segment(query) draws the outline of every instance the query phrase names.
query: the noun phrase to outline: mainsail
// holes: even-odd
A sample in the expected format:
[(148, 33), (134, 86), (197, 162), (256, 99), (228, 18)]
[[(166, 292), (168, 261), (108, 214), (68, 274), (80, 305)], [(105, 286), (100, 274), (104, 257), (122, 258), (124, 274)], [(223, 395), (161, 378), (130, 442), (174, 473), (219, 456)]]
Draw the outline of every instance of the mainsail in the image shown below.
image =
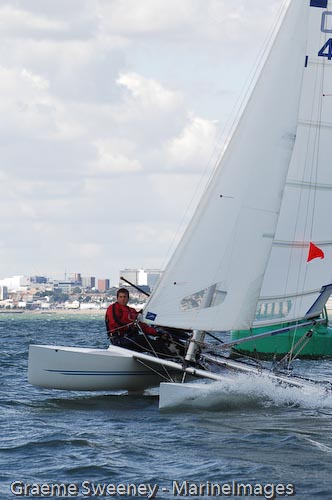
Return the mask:
[(311, 1), (306, 60), (296, 138), (284, 192), (278, 224), (270, 257), (264, 279), (255, 322), (255, 326), (291, 321), (303, 318), (318, 295), (322, 285), (332, 282), (332, 235), (329, 217), (332, 204), (332, 174), (331, 161), (332, 125), (332, 3), (325, 0)]
[(245, 110), (217, 169), (185, 233), (144, 311), (144, 317), (160, 325), (214, 331), (249, 328), (253, 322), (266, 268), (273, 244), (289, 165), (292, 158), (298, 122), (301, 93), (307, 94), (312, 91), (305, 85), (302, 92), (303, 76), (309, 69), (306, 57), (307, 22), (309, 8), (306, 0), (293, 0), (286, 8), (283, 20)]

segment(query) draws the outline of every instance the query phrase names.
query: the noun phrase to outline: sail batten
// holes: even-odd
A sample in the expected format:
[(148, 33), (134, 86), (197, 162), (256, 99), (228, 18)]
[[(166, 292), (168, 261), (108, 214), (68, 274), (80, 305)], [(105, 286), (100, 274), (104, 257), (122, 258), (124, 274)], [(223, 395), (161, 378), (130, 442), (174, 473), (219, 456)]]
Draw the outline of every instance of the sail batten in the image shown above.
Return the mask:
[[(285, 9), (284, 18), (251, 96), (218, 167), (182, 239), (144, 311), (145, 318), (155, 318), (155, 323), (166, 326), (215, 331), (250, 327), (253, 322), (268, 260), (270, 255), (281, 206), (282, 195), (293, 150), (298, 121), (303, 72), (308, 70), (302, 65), (307, 53), (306, 38), (308, 4), (302, 0), (293, 0)], [(213, 287), (213, 296), (207, 307), (204, 299)]]
[(302, 121), (298, 123), (300, 126), (315, 129), (322, 129), (320, 128), (331, 129), (332, 127), (332, 123), (317, 121)]
[(326, 63), (319, 58), (310, 58), (307, 63), (309, 67), (310, 66), (314, 66), (321, 67), (325, 68), (326, 64)]
[(305, 181), (300, 181), (290, 180), (286, 182), (286, 185), (295, 188), (303, 189), (316, 190), (324, 190), (331, 191), (332, 189), (332, 184), (322, 183), (317, 183)]
[(276, 296), (262, 296), (260, 297), (260, 301), (268, 301), (272, 302), (273, 301), (278, 300), (278, 301), (287, 299), (299, 296), (299, 295), (303, 296), (307, 295), (311, 295), (319, 293), (321, 289), (316, 289), (312, 290), (303, 292), (300, 294), (298, 293), (290, 294), (286, 296), (282, 295), (280, 296), (274, 295)]
[[(308, 241), (297, 242), (291, 241), (274, 241), (272, 246), (285, 247), (300, 248), (304, 249), (308, 249), (310, 243), (309, 239)], [(328, 246), (332, 245), (332, 241), (331, 240), (329, 241), (316, 241), (316, 244), (320, 246)]]

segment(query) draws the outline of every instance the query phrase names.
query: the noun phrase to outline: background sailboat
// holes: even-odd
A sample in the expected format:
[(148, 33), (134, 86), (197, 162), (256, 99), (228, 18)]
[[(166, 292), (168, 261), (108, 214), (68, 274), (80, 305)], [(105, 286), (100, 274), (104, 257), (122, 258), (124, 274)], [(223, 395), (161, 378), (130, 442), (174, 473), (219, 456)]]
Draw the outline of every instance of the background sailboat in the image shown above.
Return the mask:
[[(292, 154), (287, 176), (277, 228), (273, 241), (272, 250), (264, 277), (253, 329), (233, 332), (233, 340), (269, 329), (289, 325), (303, 318), (323, 284), (330, 283), (332, 278), (332, 238), (330, 216), (330, 211), (332, 204), (332, 175), (331, 160), (332, 124), (332, 2), (315, 0), (310, 2), (307, 46), (305, 56), (305, 67), (301, 92), (301, 98)], [(274, 337), (254, 341), (241, 345), (241, 350), (273, 355), (287, 353), (308, 330), (300, 325), (297, 331)], [(327, 320), (325, 324), (314, 328), (314, 333), (301, 352), (301, 356), (332, 356), (332, 331)], [(292, 44), (288, 48), (292, 52)]]

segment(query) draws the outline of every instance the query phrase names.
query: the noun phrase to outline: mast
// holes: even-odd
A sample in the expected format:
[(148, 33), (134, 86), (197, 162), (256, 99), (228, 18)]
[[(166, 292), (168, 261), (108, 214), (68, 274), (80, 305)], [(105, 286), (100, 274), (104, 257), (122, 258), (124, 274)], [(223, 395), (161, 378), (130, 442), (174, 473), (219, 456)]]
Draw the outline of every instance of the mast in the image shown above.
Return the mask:
[[(186, 362), (194, 362), (196, 359), (196, 355), (199, 350), (199, 345), (203, 343), (205, 336), (205, 332), (201, 330), (194, 330), (192, 337), (189, 344), (185, 358)], [(216, 288), (216, 286), (212, 286), (204, 298), (204, 302), (202, 302), (202, 308), (207, 307), (211, 305)]]

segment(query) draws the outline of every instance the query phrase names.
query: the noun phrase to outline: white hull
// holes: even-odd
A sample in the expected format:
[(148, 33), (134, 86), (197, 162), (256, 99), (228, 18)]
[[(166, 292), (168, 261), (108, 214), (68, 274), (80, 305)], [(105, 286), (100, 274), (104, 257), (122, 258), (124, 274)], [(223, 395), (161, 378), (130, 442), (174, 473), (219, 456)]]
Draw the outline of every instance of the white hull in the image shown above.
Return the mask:
[(325, 386), (298, 379), (284, 377), (265, 372), (260, 373), (257, 371), (228, 374), (218, 381), (209, 381), (194, 383), (161, 383), (159, 393), (159, 409), (163, 410), (175, 408), (208, 408), (227, 409), (254, 404), (262, 400), (271, 400), (277, 403), (295, 403), (299, 404), (304, 403), (311, 404), (312, 401), (319, 401), (323, 406), (326, 401), (331, 401), (332, 391)]
[[(30, 345), (29, 351), (28, 374), (28, 380), (31, 384), (47, 388), (69, 390), (96, 391), (111, 391), (122, 390), (137, 391), (156, 386), (164, 380), (162, 368), (151, 369), (141, 363), (134, 358), (134, 352), (111, 345), (108, 349), (97, 349), (42, 345)], [(155, 372), (158, 370), (161, 374), (160, 376)]]
[[(211, 389), (219, 382), (210, 382), (204, 383), (198, 382), (200, 383), (161, 383), (159, 393), (159, 409), (161, 410), (170, 409), (178, 407), (183, 408), (208, 408), (216, 404), (216, 399), (214, 398), (211, 402), (210, 394), (214, 392)], [(218, 407), (222, 406), (224, 402), (228, 402), (229, 398), (229, 394), (225, 392), (222, 393), (219, 389), (218, 394), (218, 401), (217, 403)], [(225, 380), (230, 381), (227, 377)]]
[[(252, 394), (263, 394), (267, 388), (271, 395), (278, 391), (282, 393), (290, 389), (295, 398), (304, 396), (308, 398), (320, 396), (322, 401), (327, 397), (331, 397), (331, 390), (321, 385), (301, 379), (278, 374), (224, 358), (218, 358), (209, 355), (205, 358), (218, 369), (219, 373), (188, 366), (184, 368), (181, 363), (157, 358), (150, 355), (112, 346), (107, 349), (97, 349), (56, 346), (31, 345), (29, 350), (28, 381), (33, 385), (54, 389), (88, 391), (143, 391), (148, 388), (160, 386), (159, 395), (159, 408), (164, 409), (180, 406), (205, 408), (214, 406), (223, 407), (246, 404), (250, 401)], [(186, 372), (186, 383), (179, 382)], [(192, 384), (193, 377), (201, 379)]]

